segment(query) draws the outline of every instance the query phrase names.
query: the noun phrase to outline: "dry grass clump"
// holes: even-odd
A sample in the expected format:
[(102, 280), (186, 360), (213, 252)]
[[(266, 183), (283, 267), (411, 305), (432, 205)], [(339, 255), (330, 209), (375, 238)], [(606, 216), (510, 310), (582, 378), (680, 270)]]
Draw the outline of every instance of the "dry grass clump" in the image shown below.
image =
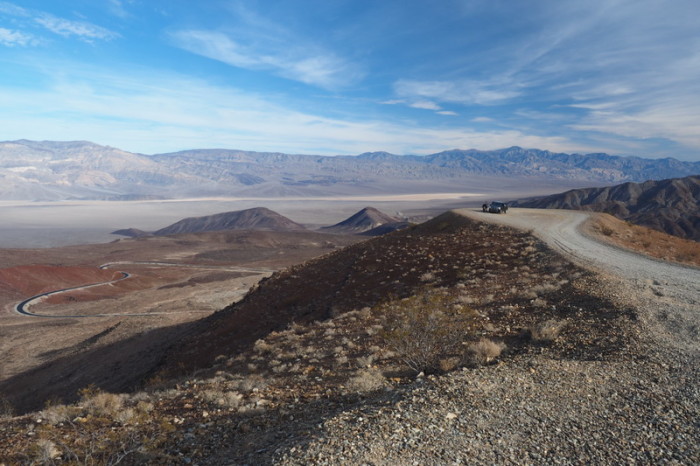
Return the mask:
[(379, 370), (375, 368), (367, 368), (359, 371), (347, 381), (346, 386), (347, 393), (363, 393), (375, 391), (384, 388), (386, 385), (386, 380)]
[(201, 395), (204, 400), (208, 402), (214, 403), (220, 407), (230, 409), (236, 409), (240, 406), (244, 395), (236, 391), (216, 390), (211, 389), (203, 391)]
[(50, 425), (57, 425), (69, 421), (78, 415), (80, 411), (76, 407), (59, 404), (48, 406), (40, 413), (42, 419), (45, 419)]
[(71, 405), (58, 404), (49, 406), (39, 413), (35, 440), (27, 446), (25, 458), (28, 464), (118, 464), (128, 459), (135, 464), (145, 464), (160, 457), (159, 450), (175, 428), (157, 412), (154, 416), (154, 405), (147, 400), (151, 397), (143, 392), (133, 397), (103, 392), (92, 385), (79, 391), (82, 400), (77, 404)]
[(83, 402), (83, 407), (87, 412), (97, 416), (114, 417), (122, 410), (124, 401), (121, 395), (103, 392), (90, 397)]
[(487, 338), (483, 338), (476, 342), (471, 344), (469, 348), (473, 361), (480, 365), (484, 365), (492, 363), (498, 358), (506, 347), (504, 343), (494, 341)]
[(565, 322), (550, 319), (533, 325), (528, 328), (528, 332), (532, 340), (538, 342), (550, 342), (557, 339), (565, 325)]
[(56, 464), (54, 461), (61, 456), (61, 452), (53, 441), (46, 439), (39, 439), (32, 448), (30, 453), (35, 462), (39, 464), (46, 465)]

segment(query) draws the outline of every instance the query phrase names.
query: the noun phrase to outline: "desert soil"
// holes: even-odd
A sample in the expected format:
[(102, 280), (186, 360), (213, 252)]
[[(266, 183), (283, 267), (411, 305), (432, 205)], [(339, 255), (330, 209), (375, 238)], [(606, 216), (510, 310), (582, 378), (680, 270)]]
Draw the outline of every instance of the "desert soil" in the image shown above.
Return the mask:
[[(421, 275), (433, 261), (447, 271), (460, 264), (474, 274), (458, 279), (478, 308), (493, 319), (492, 335), (509, 334), (513, 344), (499, 363), (442, 374), (392, 380), (366, 357), (352, 361), (364, 340), (379, 345), (363, 317), (365, 309), (272, 333), (250, 353), (224, 358), (212, 369), (216, 376), (190, 376), (173, 387), (138, 396), (155, 405), (162, 426), (170, 427), (163, 451), (170, 455), (162, 464), (582, 464), (700, 464), (700, 372), (698, 328), (700, 270), (651, 260), (598, 242), (586, 232), (586, 212), (511, 210), (506, 216), (463, 210), (458, 215), (530, 231), (571, 262), (555, 256), (558, 264), (548, 263), (554, 255), (529, 236), (503, 232), (504, 228), (469, 225), (453, 234), (446, 233), (460, 221), (449, 217), (428, 227), (388, 237), (368, 259), (375, 263), (378, 278), (390, 271)], [(554, 344), (516, 343), (522, 324), (510, 315), (538, 319), (565, 314), (568, 327)], [(27, 445), (48, 420), (35, 413), (8, 422), (4, 435), (16, 448)], [(362, 380), (372, 386), (354, 393), (350, 381), (332, 385), (339, 368), (354, 365), (380, 379)], [(525, 278), (530, 291), (566, 277), (563, 288), (543, 299), (528, 299), (518, 277)], [(307, 269), (291, 269), (262, 287), (285, 289), (284, 284)], [(361, 273), (353, 278), (374, 280), (366, 263), (358, 261)], [(274, 341), (284, 339), (300, 353), (282, 352)], [(580, 274), (580, 265), (597, 273), (590, 280)], [(505, 256), (519, 256), (517, 272)], [(57, 424), (64, 433), (74, 427), (70, 422)], [(518, 304), (500, 306), (500, 295)], [(493, 289), (501, 290), (486, 301), (478, 293), (493, 293)], [(329, 367), (316, 356), (328, 353)], [(389, 280), (380, 284), (404, 284), (406, 280)], [(342, 360), (330, 354), (345, 348)], [(406, 240), (422, 231), (416, 243)], [(376, 320), (368, 306), (366, 314)]]
[(466, 209), (458, 212), (471, 218), (528, 230), (573, 262), (598, 272), (604, 285), (589, 291), (635, 310), (639, 323), (628, 330), (637, 342), (618, 355), (568, 360), (541, 354), (516, 355), (498, 364), (452, 374), (419, 378), (409, 389), (390, 392), (355, 405), (314, 427), (322, 432), (306, 445), (283, 446), (270, 455), (273, 463), (292, 464), (621, 464), (698, 464), (700, 460), (700, 335), (700, 269), (661, 262), (604, 244), (584, 232), (583, 226), (591, 214), (569, 211), (512, 209), (504, 216)]

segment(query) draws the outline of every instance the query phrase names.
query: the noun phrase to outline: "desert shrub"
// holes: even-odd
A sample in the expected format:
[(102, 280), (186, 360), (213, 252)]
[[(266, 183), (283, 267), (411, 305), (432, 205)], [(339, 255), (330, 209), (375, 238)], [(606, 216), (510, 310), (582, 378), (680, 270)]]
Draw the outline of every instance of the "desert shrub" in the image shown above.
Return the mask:
[(36, 463), (46, 465), (55, 464), (54, 460), (60, 456), (61, 456), (61, 452), (53, 441), (46, 439), (39, 439), (33, 446), (30, 451), (32, 458)]
[(452, 371), (460, 366), (462, 362), (462, 358), (457, 356), (453, 356), (439, 360), (439, 368), (441, 372), (448, 372)]
[(385, 386), (385, 379), (379, 370), (370, 368), (358, 371), (355, 376), (350, 378), (345, 385), (348, 393), (364, 393), (379, 390)]
[(48, 406), (41, 412), (41, 417), (50, 423), (48, 424), (55, 425), (66, 422), (77, 416), (79, 414), (80, 410), (76, 407), (59, 404)]
[(505, 344), (499, 342), (495, 342), (487, 338), (483, 338), (477, 342), (471, 344), (469, 348), (475, 363), (482, 365), (489, 364), (495, 361), (501, 354), (505, 348)]
[(603, 235), (608, 236), (612, 236), (614, 232), (615, 231), (611, 228), (606, 226), (601, 226), (600, 229), (600, 231)]
[(529, 327), (528, 331), (531, 339), (540, 342), (550, 342), (556, 340), (560, 334), (565, 324), (564, 322), (553, 320), (552, 319), (538, 323)]
[(243, 395), (235, 391), (212, 390), (204, 390), (201, 395), (204, 400), (216, 404), (221, 407), (235, 409), (239, 407), (243, 398)]
[(86, 410), (94, 415), (113, 418), (123, 407), (123, 399), (120, 395), (103, 392), (96, 395), (83, 402), (83, 405)]
[(416, 372), (435, 371), (439, 369), (439, 360), (457, 354), (465, 335), (473, 326), (476, 312), (460, 304), (455, 296), (435, 290), (426, 292), (401, 300), (396, 300), (384, 305), (382, 310), (385, 320), (384, 340), (389, 349), (396, 353), (408, 367)]

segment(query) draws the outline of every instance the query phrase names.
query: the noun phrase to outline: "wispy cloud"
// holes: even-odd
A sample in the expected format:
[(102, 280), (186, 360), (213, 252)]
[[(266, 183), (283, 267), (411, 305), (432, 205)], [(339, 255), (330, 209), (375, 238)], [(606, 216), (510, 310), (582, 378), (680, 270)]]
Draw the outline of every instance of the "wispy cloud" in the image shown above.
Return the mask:
[(82, 40), (90, 42), (96, 40), (107, 40), (114, 39), (120, 35), (100, 26), (95, 25), (91, 23), (82, 21), (75, 21), (57, 17), (47, 13), (43, 13), (34, 19), (39, 24), (48, 30), (59, 35), (66, 37), (75, 36)]
[(420, 100), (410, 104), (411, 107), (420, 109), (435, 110), (441, 110), (441, 107), (435, 103), (431, 101), (425, 100)]
[(127, 18), (132, 15), (127, 11), (126, 4), (133, 3), (133, 0), (108, 0), (108, 8), (111, 13), (116, 16), (120, 18)]
[[(37, 24), (40, 28), (65, 37), (76, 37), (80, 40), (91, 43), (97, 40), (110, 40), (119, 37), (119, 34), (105, 28), (86, 21), (71, 20), (53, 15), (43, 11), (24, 8), (8, 2), (0, 2), (0, 14), (13, 17), (17, 24), (24, 29), (36, 29)], [(17, 44), (23, 45), (36, 44), (38, 40), (35, 35), (25, 31), (10, 31), (14, 33), (8, 41), (13, 40)], [(10, 34), (5, 32), (4, 37), (9, 38)]]
[(250, 9), (242, 2), (231, 1), (229, 5), (226, 26), (213, 29), (209, 27), (180, 29), (172, 32), (171, 36), (175, 45), (183, 49), (236, 67), (259, 71), (269, 72), (280, 77), (327, 89), (339, 89), (361, 81), (365, 74), (361, 66), (329, 48), (329, 42), (323, 41), (308, 35), (309, 31), (301, 30), (294, 30), (285, 23), (273, 20), (271, 15), (262, 15)]
[(0, 28), (0, 44), (11, 47), (18, 46), (29, 46), (38, 44), (40, 41), (34, 36), (23, 32)]
[(518, 96), (521, 92), (516, 89), (498, 86), (492, 83), (486, 83), (474, 81), (434, 81), (400, 80), (393, 85), (396, 95), (408, 100), (421, 99), (432, 99), (442, 102), (456, 103), (468, 105), (490, 105), (500, 103)]
[(9, 2), (0, 1), (0, 13), (12, 16), (21, 17), (25, 17), (30, 16), (29, 11), (17, 5), (13, 4)]
[(350, 63), (314, 46), (304, 47), (292, 43), (282, 44), (264, 37), (259, 41), (249, 40), (247, 44), (239, 40), (234, 40), (231, 35), (222, 32), (190, 29), (177, 31), (170, 35), (176, 44), (187, 51), (237, 67), (249, 69), (270, 71), (282, 77), (307, 84), (331, 89), (340, 87), (361, 78), (361, 73)]
[(86, 135), (98, 142), (138, 152), (160, 152), (196, 147), (221, 147), (303, 153), (354, 154), (374, 150), (386, 150), (396, 153), (429, 153), (457, 147), (497, 148), (512, 145), (550, 148), (555, 150), (580, 149), (563, 138), (538, 137), (514, 131), (498, 131), (480, 132), (458, 128), (434, 128), (392, 121), (329, 118), (325, 116), (296, 109), (282, 102), (275, 102), (266, 97), (228, 88), (218, 87), (195, 79), (143, 70), (132, 70), (128, 76), (83, 66), (61, 76), (52, 75), (53, 66), (47, 64), (41, 71), (46, 79), (55, 81), (52, 86), (42, 91), (19, 89), (0, 89), (0, 100), (4, 103), (0, 114), (6, 122), (0, 130), (0, 139), (9, 139), (18, 134), (28, 138), (85, 139)]

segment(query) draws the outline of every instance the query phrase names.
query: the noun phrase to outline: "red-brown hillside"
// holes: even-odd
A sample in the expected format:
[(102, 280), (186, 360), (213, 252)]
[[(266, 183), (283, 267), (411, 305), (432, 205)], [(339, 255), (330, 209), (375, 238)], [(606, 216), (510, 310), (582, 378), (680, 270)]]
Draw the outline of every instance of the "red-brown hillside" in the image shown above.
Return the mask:
[(0, 288), (9, 292), (15, 292), (27, 297), (49, 291), (83, 285), (108, 281), (118, 278), (121, 274), (112, 270), (104, 270), (94, 267), (61, 266), (43, 265), (24, 265), (0, 269)]

